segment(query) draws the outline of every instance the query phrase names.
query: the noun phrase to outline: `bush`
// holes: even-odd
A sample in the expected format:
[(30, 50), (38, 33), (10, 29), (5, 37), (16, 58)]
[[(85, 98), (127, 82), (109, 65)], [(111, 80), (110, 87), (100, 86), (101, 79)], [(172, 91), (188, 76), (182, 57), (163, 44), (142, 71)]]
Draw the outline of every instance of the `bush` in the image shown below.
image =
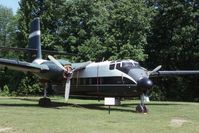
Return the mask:
[(2, 87), (4, 88), (0, 90), (0, 95), (3, 96), (10, 96), (9, 89), (10, 88), (6, 85), (5, 85)]

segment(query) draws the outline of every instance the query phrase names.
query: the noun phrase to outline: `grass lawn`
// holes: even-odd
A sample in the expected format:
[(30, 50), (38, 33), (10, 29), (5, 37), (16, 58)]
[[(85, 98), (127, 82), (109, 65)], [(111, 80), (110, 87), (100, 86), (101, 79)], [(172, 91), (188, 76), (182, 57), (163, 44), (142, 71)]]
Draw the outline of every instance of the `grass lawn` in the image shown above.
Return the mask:
[(139, 101), (122, 101), (122, 105), (120, 106), (111, 107), (111, 115), (108, 114), (108, 107), (103, 106), (103, 101), (98, 102), (97, 100), (88, 100), (70, 99), (69, 102), (71, 104), (65, 104), (63, 98), (55, 97), (52, 98), (53, 103), (53, 107), (49, 108), (44, 108), (37, 106), (39, 97), (29, 97), (23, 98), (19, 97), (0, 97), (0, 133), (68, 133), (199, 133), (199, 103), (175, 102), (151, 102), (147, 105), (150, 111), (148, 114), (143, 114), (135, 113), (135, 108)]

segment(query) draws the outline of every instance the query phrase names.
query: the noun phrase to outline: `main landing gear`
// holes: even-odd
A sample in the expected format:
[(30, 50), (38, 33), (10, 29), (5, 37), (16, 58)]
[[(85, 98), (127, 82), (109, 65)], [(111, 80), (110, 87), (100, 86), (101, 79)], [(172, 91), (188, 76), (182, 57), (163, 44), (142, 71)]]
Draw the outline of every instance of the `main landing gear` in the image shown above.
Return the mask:
[(141, 113), (148, 113), (149, 110), (148, 109), (144, 103), (145, 101), (149, 101), (148, 97), (143, 93), (140, 97), (141, 101), (141, 102), (138, 106), (137, 104), (136, 111), (136, 112)]
[(44, 91), (44, 97), (39, 99), (39, 106), (44, 107), (50, 107), (52, 104), (50, 98), (47, 98), (47, 92), (48, 84), (46, 81)]

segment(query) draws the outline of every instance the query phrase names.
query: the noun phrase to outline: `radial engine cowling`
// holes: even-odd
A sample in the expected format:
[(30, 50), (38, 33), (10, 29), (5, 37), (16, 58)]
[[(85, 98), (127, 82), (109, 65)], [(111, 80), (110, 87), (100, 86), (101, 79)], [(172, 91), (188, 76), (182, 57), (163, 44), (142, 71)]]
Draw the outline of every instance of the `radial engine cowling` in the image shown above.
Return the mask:
[(64, 70), (63, 74), (63, 78), (66, 79), (71, 76), (72, 72), (72, 68), (71, 65), (64, 65), (65, 70)]

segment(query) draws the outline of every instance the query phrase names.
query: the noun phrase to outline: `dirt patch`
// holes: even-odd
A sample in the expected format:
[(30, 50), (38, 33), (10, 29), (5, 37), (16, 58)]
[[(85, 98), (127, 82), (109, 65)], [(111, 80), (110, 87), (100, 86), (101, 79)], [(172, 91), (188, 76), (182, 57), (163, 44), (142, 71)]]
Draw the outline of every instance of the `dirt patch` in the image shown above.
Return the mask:
[(179, 127), (183, 126), (184, 123), (188, 123), (189, 121), (185, 119), (181, 118), (173, 118), (172, 120), (171, 118), (170, 125), (172, 127)]
[(1, 128), (0, 126), (0, 133), (3, 132), (13, 129), (11, 128)]

